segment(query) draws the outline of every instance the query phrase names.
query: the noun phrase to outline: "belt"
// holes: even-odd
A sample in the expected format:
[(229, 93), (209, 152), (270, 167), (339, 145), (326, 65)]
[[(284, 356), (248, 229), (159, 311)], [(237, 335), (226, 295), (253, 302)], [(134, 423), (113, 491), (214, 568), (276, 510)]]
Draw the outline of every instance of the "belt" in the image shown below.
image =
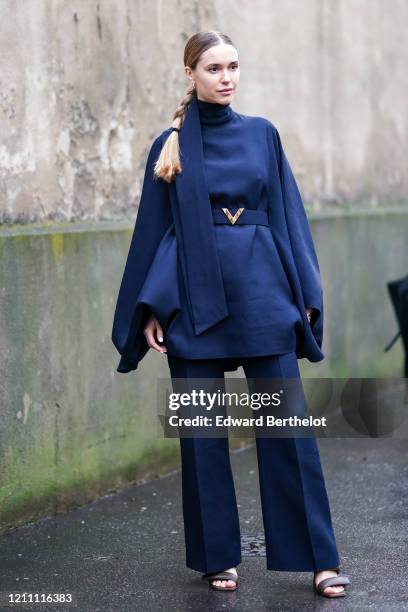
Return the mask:
[(229, 224), (233, 225), (248, 224), (256, 224), (269, 226), (268, 215), (266, 211), (240, 208), (233, 215), (228, 208), (223, 208), (221, 209), (213, 209), (213, 219), (215, 224)]

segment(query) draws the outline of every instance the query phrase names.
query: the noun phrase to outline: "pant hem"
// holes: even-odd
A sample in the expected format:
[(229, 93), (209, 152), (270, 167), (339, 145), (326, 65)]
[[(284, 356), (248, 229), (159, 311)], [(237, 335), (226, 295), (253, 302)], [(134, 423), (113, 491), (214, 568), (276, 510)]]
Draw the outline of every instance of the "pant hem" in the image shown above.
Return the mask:
[(221, 572), (232, 567), (236, 567), (242, 563), (242, 557), (238, 560), (233, 560), (229, 562), (227, 561), (221, 565), (220, 564), (198, 565), (192, 564), (186, 562), (186, 566), (190, 569), (204, 574), (208, 573)]
[(333, 563), (324, 563), (305, 565), (287, 565), (275, 564), (267, 563), (267, 570), (273, 571), (296, 572), (318, 572), (331, 569), (339, 568), (340, 564), (338, 560)]

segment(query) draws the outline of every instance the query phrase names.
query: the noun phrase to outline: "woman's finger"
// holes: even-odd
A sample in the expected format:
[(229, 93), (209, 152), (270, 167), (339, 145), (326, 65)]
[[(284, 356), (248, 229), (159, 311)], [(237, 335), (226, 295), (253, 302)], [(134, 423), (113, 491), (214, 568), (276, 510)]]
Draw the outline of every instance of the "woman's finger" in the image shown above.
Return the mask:
[(154, 349), (161, 353), (163, 352), (162, 347), (158, 345), (155, 336), (157, 321), (152, 315), (148, 323), (144, 329), (143, 332), (145, 336), (147, 343), (149, 347)]
[(159, 352), (162, 353), (166, 352), (166, 350), (164, 346), (160, 346), (156, 341), (156, 339), (154, 333), (154, 328), (152, 327), (147, 327), (145, 330), (145, 335), (148, 345)]
[(155, 319), (156, 333), (157, 342), (160, 343), (160, 347), (165, 350), (162, 352), (167, 352), (167, 350), (163, 343), (164, 341), (163, 335), (164, 336), (162, 328), (160, 324), (157, 319)]
[(161, 327), (158, 321), (156, 319), (156, 335), (159, 342), (163, 342), (163, 332)]
[(149, 346), (154, 349), (161, 353), (167, 352), (166, 347), (162, 344), (163, 340), (163, 332), (160, 324), (156, 318), (152, 314), (144, 330), (145, 337)]
[(166, 347), (163, 343), (164, 342), (162, 329), (160, 327), (160, 331), (158, 330), (156, 330), (156, 335), (157, 341), (159, 344), (162, 353), (163, 352), (167, 352), (167, 348)]
[(156, 319), (154, 320), (155, 326), (155, 334), (157, 341), (160, 345), (161, 348), (164, 349), (164, 352), (167, 352), (167, 350), (163, 343), (164, 341), (163, 335), (164, 336), (162, 328), (158, 320)]

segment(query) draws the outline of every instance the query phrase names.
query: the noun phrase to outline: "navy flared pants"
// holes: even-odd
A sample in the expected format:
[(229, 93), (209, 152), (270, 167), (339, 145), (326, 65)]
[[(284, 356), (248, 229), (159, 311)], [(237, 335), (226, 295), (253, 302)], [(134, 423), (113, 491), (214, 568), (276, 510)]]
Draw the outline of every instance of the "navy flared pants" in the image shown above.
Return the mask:
[[(339, 567), (339, 559), (316, 438), (312, 437), (256, 437), (256, 444), (262, 512), (265, 537), (267, 569), (281, 571), (317, 571)], [(180, 437), (182, 476), (182, 499), (187, 567), (204, 573), (221, 571), (241, 563), (241, 544), (239, 519), (227, 437), (186, 438)], [(167, 355), (174, 390), (177, 378), (211, 378), (224, 379), (224, 372), (231, 369), (232, 362), (243, 367), (247, 379), (266, 378), (300, 378), (296, 353), (259, 357), (191, 360)]]

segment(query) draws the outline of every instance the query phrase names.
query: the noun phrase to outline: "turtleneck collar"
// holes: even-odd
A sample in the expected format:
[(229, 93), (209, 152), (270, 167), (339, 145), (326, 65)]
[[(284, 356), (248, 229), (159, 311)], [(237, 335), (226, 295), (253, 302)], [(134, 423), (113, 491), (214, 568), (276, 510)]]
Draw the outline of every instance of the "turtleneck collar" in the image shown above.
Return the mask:
[(203, 125), (217, 125), (222, 124), (232, 119), (233, 115), (233, 111), (230, 104), (224, 105), (219, 103), (204, 101), (197, 98), (197, 104), (199, 113), (200, 123)]

